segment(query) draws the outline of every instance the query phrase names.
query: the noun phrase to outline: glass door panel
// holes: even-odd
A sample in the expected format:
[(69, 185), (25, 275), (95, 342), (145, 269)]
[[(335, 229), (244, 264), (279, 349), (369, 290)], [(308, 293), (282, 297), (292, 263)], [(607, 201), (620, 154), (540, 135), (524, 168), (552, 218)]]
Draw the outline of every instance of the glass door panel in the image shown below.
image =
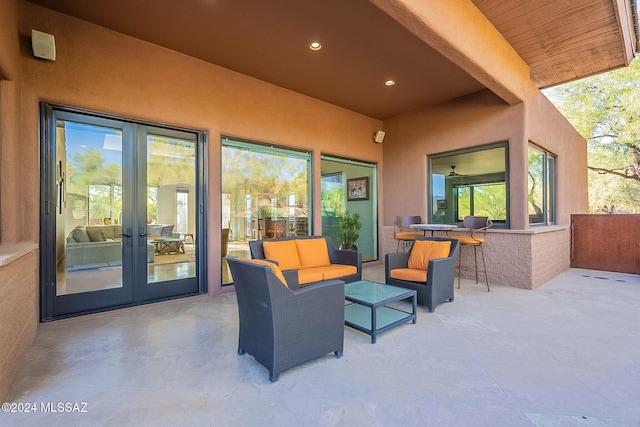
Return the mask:
[[(356, 245), (362, 256), (363, 261), (378, 260), (377, 220), (377, 166), (373, 164), (344, 159), (326, 155), (321, 155), (321, 167), (322, 183), (321, 187), (322, 235), (331, 237), (336, 247), (340, 246), (338, 221), (347, 212), (353, 214), (358, 213), (362, 224), (359, 238)], [(349, 182), (358, 186), (357, 197), (349, 194)]]
[(231, 285), (233, 281), (225, 257), (243, 258), (250, 257), (248, 241), (298, 235), (308, 235), (310, 230), (309, 215), (309, 207), (310, 203), (309, 186), (311, 159), (310, 153), (223, 138), (222, 145), (222, 258), (222, 285)]
[(147, 136), (146, 211), (146, 219), (148, 255), (147, 283), (165, 282), (196, 277), (196, 206), (195, 202), (196, 176), (196, 141), (167, 136), (150, 134)]
[(59, 202), (57, 214), (59, 225), (57, 248), (57, 279), (56, 296), (122, 287), (122, 248), (120, 215), (123, 209), (122, 194), (122, 131), (115, 129), (60, 120), (56, 125), (57, 143), (56, 150), (58, 165), (57, 175)]

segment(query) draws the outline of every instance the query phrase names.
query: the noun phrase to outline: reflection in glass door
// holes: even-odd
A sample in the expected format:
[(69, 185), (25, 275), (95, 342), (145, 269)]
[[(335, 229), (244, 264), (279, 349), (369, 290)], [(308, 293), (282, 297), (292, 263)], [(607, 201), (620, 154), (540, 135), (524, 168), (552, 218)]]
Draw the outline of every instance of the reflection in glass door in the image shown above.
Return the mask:
[(311, 229), (309, 222), (310, 190), (309, 181), (311, 166), (311, 157), (309, 152), (305, 152), (224, 138), (222, 142), (222, 252), (223, 256), (222, 271), (222, 285), (232, 284), (232, 278), (225, 257), (243, 258), (249, 256), (248, 241), (299, 235), (308, 235)]
[(120, 129), (59, 119), (56, 123), (56, 178), (58, 202), (56, 213), (58, 241), (56, 248), (56, 296), (123, 287), (122, 272), (122, 214), (123, 210), (122, 189), (122, 133)]
[(196, 249), (195, 245), (196, 233), (195, 227), (196, 209), (195, 203), (189, 203), (190, 199), (195, 201), (195, 197), (188, 197), (195, 194), (196, 162), (196, 141), (175, 137), (147, 134), (147, 169), (146, 184), (147, 200), (146, 207), (147, 241), (149, 253), (148, 274), (148, 283), (164, 282), (185, 279), (192, 279), (196, 277)]
[(203, 192), (196, 182), (202, 182), (203, 156), (198, 154), (202, 134), (156, 127), (117, 119), (96, 117), (77, 111), (42, 105), (42, 153), (41, 272), (42, 299), (41, 318), (45, 320), (202, 292), (206, 289), (198, 278), (205, 276), (198, 271), (198, 231), (203, 229), (204, 207)]

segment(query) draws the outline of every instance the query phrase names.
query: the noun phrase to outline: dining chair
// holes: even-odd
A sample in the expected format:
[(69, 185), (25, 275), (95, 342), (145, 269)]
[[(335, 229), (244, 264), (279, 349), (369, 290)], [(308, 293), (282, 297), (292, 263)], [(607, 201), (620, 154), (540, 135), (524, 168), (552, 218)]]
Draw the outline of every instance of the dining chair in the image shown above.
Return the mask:
[[(493, 224), (487, 217), (475, 216), (466, 216), (463, 220), (463, 227), (469, 229), (469, 235), (454, 235), (449, 237), (456, 239), (460, 242), (460, 252), (458, 262), (458, 289), (460, 288), (460, 284), (462, 271), (475, 271), (475, 275), (476, 283), (479, 283), (479, 273), (484, 273), (487, 287), (487, 291), (490, 291), (489, 283), (484, 254), (483, 250), (483, 246), (485, 242), (486, 230), (490, 228)], [(462, 256), (464, 247), (473, 247), (474, 266), (462, 266)], [(482, 269), (478, 268), (477, 251), (479, 247), (482, 263)]]
[(403, 246), (403, 253), (405, 250), (405, 246), (407, 242), (413, 243), (417, 237), (422, 237), (424, 233), (415, 231), (410, 228), (410, 225), (415, 224), (420, 224), (422, 221), (420, 216), (397, 216), (394, 225), (394, 239), (397, 240), (397, 247), (396, 252), (399, 252), (399, 249), (401, 242)]

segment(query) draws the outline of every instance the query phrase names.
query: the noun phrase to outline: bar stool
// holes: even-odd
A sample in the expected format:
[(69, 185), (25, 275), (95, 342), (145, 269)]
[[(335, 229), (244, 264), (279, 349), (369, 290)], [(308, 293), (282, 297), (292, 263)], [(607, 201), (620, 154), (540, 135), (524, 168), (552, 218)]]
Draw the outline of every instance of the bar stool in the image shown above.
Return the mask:
[[(488, 292), (490, 290), (483, 249), (483, 245), (485, 241), (485, 237), (479, 237), (478, 234), (486, 235), (486, 230), (491, 227), (493, 223), (488, 217), (468, 216), (463, 219), (463, 227), (470, 229), (470, 236), (462, 235), (450, 236), (460, 241), (460, 251), (458, 263), (458, 289), (460, 288), (461, 274), (462, 270), (469, 271), (475, 271), (476, 283), (479, 283), (478, 278), (478, 273), (484, 272)], [(463, 247), (473, 247), (474, 253), (474, 267), (461, 265)], [(480, 248), (482, 263), (482, 269), (478, 269), (477, 249)]]
[(397, 247), (396, 252), (399, 252), (399, 248), (401, 241), (403, 244), (403, 253), (405, 249), (405, 242), (414, 242), (417, 237), (422, 237), (424, 233), (413, 231), (406, 231), (410, 229), (410, 225), (415, 224), (420, 224), (422, 221), (420, 216), (397, 216), (394, 225), (394, 237), (397, 241)]

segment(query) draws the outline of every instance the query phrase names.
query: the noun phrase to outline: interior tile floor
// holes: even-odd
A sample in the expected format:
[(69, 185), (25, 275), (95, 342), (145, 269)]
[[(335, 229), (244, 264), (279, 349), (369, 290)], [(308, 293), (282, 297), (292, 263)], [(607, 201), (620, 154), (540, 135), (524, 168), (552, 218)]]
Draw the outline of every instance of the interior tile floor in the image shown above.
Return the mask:
[[(267, 371), (249, 355), (236, 355), (238, 323), (235, 294), (186, 299), (40, 325), (37, 336), (10, 391), (8, 402), (37, 405), (36, 413), (0, 413), (0, 426), (17, 426), (427, 426), (640, 426), (640, 276), (572, 269), (534, 291), (494, 285), (489, 293), (484, 286), (464, 279), (453, 303), (440, 304), (433, 315), (420, 307), (417, 324), (403, 325), (379, 336), (377, 344), (371, 344), (369, 337), (346, 326), (344, 356), (338, 360), (331, 354), (282, 373), (277, 383), (269, 383)], [(57, 403), (86, 403), (85, 412), (42, 413), (42, 405), (56, 408)], [(364, 277), (375, 280), (384, 278), (381, 264), (365, 266)]]

